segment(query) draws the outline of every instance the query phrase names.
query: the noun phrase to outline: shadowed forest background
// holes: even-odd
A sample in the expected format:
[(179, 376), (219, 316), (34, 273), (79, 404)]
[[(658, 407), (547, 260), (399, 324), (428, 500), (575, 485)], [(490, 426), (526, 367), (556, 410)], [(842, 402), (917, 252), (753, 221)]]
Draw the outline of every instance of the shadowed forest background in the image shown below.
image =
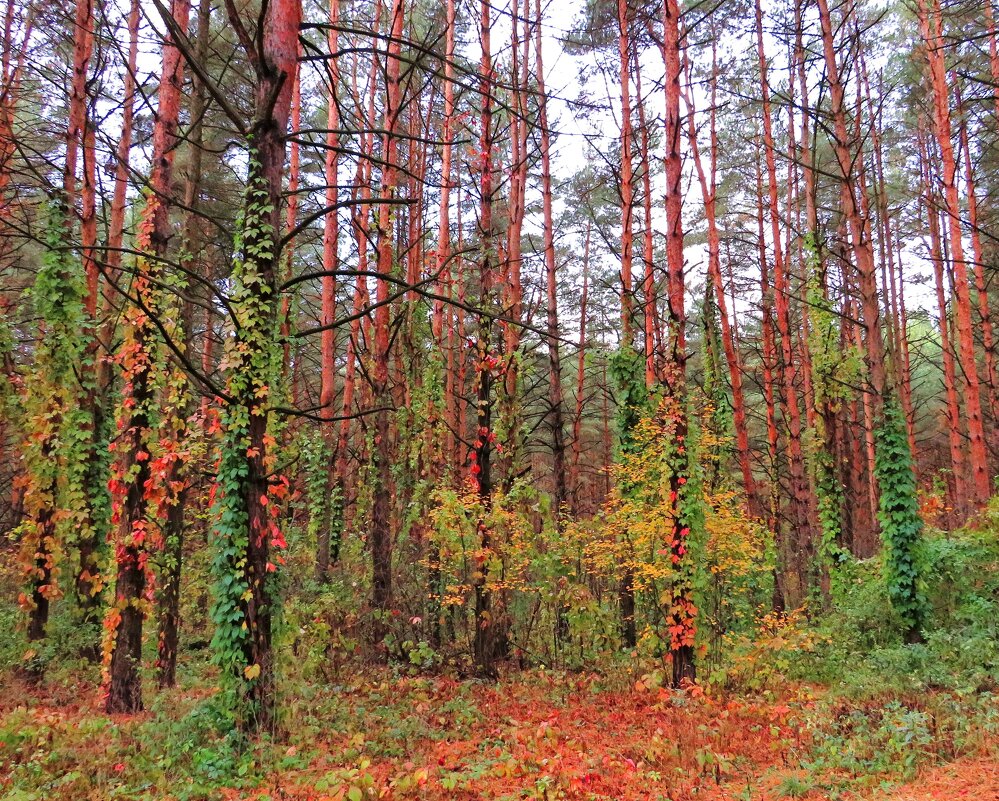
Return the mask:
[(427, 0), (7, 0), (0, 44), (0, 531), (0, 794), (9, 799), (779, 799), (999, 799), (999, 500), (999, 377), (992, 311), (999, 249), (999, 42), (991, 0), (842, 1)]

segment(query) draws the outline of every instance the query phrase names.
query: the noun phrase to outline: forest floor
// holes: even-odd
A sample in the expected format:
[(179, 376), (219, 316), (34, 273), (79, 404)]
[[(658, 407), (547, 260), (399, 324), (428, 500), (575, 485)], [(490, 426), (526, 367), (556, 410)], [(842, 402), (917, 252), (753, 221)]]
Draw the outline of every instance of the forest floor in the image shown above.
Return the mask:
[(278, 739), (252, 743), (237, 754), (211, 721), (210, 681), (150, 696), (150, 710), (136, 716), (107, 718), (94, 685), (49, 682), (36, 688), (8, 675), (0, 685), (0, 798), (21, 801), (32, 799), (256, 799), (308, 801), (387, 799), (504, 799), (651, 801), (773, 801), (785, 799), (999, 800), (999, 741), (983, 729), (970, 746), (955, 749), (945, 730), (950, 724), (933, 711), (931, 729), (913, 724), (927, 704), (916, 697), (892, 720), (878, 701), (850, 702), (829, 699), (820, 687), (800, 686), (749, 695), (714, 696), (700, 691), (667, 691), (630, 678), (534, 671), (513, 674), (497, 683), (464, 682), (452, 678), (399, 676), (384, 668), (369, 668), (336, 685), (298, 687), (283, 703), (285, 732)]

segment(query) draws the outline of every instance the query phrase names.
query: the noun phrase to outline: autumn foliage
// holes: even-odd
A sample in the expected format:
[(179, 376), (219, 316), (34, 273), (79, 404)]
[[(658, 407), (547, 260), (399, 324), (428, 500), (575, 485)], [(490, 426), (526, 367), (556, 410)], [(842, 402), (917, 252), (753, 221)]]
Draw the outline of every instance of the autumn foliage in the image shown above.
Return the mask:
[(949, 775), (961, 789), (966, 765), (992, 765), (999, 675), (996, 500), (999, 406), (992, 301), (999, 250), (999, 45), (992, 2), (737, 2), (329, 0), (9, 3), (0, 10), (0, 618), (0, 680), (14, 687), (0, 706), (0, 790), (14, 798), (700, 798), (861, 797), (878, 787)]

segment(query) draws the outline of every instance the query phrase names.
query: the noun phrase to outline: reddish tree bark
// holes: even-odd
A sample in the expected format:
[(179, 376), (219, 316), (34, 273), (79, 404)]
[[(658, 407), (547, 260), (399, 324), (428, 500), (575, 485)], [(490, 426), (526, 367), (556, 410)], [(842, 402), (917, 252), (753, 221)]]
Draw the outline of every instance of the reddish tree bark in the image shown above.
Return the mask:
[[(750, 514), (759, 515), (762, 510), (752, 470), (742, 377), (742, 364), (735, 343), (721, 268), (720, 239), (717, 221), (717, 191), (716, 174), (718, 141), (716, 125), (716, 100), (717, 78), (716, 47), (712, 39), (712, 67), (710, 87), (708, 170), (704, 168), (697, 136), (696, 111), (692, 92), (684, 92), (684, 98), (688, 108), (689, 139), (691, 156), (695, 167), (703, 201), (707, 226), (708, 262), (708, 277), (712, 285), (719, 311), (722, 344), (729, 373), (733, 405), (733, 424), (735, 432), (737, 454)], [(689, 61), (687, 67), (687, 81), (690, 86)]]
[(552, 186), (550, 156), (550, 132), (548, 119), (542, 46), (541, 7), (540, 0), (535, 0), (535, 24), (536, 78), (538, 95), (544, 238), (544, 252), (547, 304), (547, 343), (549, 362), (549, 421), (552, 435), (551, 446), (553, 458), (553, 479), (554, 483), (553, 504), (557, 521), (562, 519), (563, 506), (568, 500), (565, 458), (564, 421), (561, 360), (559, 346), (558, 296), (557, 273), (552, 205)]
[[(107, 244), (106, 267), (112, 277), (116, 276), (121, 264), (129, 170), (129, 163), (133, 132), (133, 123), (136, 88), (135, 83), (138, 53), (138, 31), (140, 15), (140, 0), (132, 0), (127, 25), (129, 39), (127, 65), (123, 81), (122, 110), (122, 124), (115, 153), (114, 188), (110, 211)], [(105, 336), (105, 344), (111, 335), (108, 331)]]
[[(296, 138), (292, 138), (289, 144), (287, 192), (284, 229), (287, 240), (282, 250), (282, 280), (287, 280), (292, 276), (294, 253), (293, 233), (296, 225), (298, 206), (298, 194), (300, 179), (300, 147)], [(281, 298), (280, 321), (280, 335), (282, 347), (282, 379), (290, 388), (293, 405), (298, 405), (296, 376), (294, 371), (289, 375), (292, 365), (290, 332), (291, 328), (291, 299), (288, 293)], [(290, 79), (292, 86), (290, 112), (290, 120), (291, 130), (296, 133), (300, 130), (301, 107), (301, 88), (298, 65)], [(297, 420), (292, 420), (292, 427), (297, 426)]]
[[(955, 81), (955, 89), (957, 105), (957, 113), (960, 120), (960, 145), (964, 152), (965, 166), (965, 185), (968, 208), (968, 219), (974, 264), (974, 279), (977, 298), (977, 309), (981, 327), (987, 397), (994, 426), (999, 422), (999, 395), (997, 395), (997, 375), (995, 357), (995, 342), (985, 272), (985, 259), (979, 223), (977, 188), (967, 124), (959, 84)], [(993, 431), (993, 441), (997, 437)]]
[(659, 332), (658, 308), (655, 292), (651, 165), (649, 153), (649, 144), (650, 134), (641, 87), (641, 71), (636, 54), (633, 59), (636, 85), (636, 101), (639, 119), (640, 138), (639, 143), (642, 178), (643, 224), (643, 313), (645, 364), (645, 379), (647, 388), (653, 388), (658, 373), (657, 357), (657, 344), (661, 339)]
[[(12, 163), (16, 150), (16, 142), (14, 130), (14, 113), (20, 97), (20, 88), (24, 61), (28, 51), (28, 44), (33, 28), (34, 17), (32, 7), (27, 11), (21, 45), (17, 52), (17, 60), (12, 62), (14, 52), (13, 29), (16, 7), (13, 0), (8, 0), (3, 27), (2, 54), (0, 54), (0, 220), (7, 215), (9, 199), (6, 192), (12, 177)], [(4, 247), (3, 254), (8, 250)]]
[(920, 134), (918, 143), (922, 184), (922, 203), (926, 215), (929, 238), (929, 255), (933, 264), (939, 321), (946, 403), (945, 408), (950, 456), (950, 467), (952, 476), (950, 504), (959, 518), (964, 516), (968, 494), (964, 444), (962, 434), (962, 420), (961, 407), (957, 388), (954, 352), (950, 336), (949, 311), (946, 297), (945, 278), (946, 269), (940, 230), (938, 200), (934, 194), (928, 148), (925, 138)]
[[(176, 686), (176, 667), (179, 643), (181, 581), (182, 574), (186, 508), (190, 487), (185, 458), (178, 455), (169, 465), (167, 485), (175, 488), (173, 502), (167, 510), (163, 539), (165, 555), (163, 573), (158, 583), (159, 609), (157, 648), (157, 681), (160, 688)], [(189, 103), (189, 114), (192, 124), (186, 136), (190, 149), (182, 201), (184, 220), (180, 250), (182, 272), (193, 275), (204, 262), (196, 255), (202, 253), (204, 243), (199, 216), (203, 161), (204, 117), (207, 107), (207, 91), (203, 81), (195, 79), (194, 90)], [(171, 427), (165, 434), (180, 444), (188, 435), (193, 402), (185, 392), (178, 408), (172, 408), (163, 423)], [(207, 58), (210, 33), (211, 0), (201, 0), (198, 10), (196, 56), (202, 64)], [(187, 298), (183, 304), (181, 324), (184, 352), (190, 352), (193, 341), (193, 303)], [(186, 386), (186, 376), (176, 367), (169, 381), (167, 393)], [(206, 314), (210, 314), (213, 298), (209, 294)], [(169, 408), (170, 400), (165, 398), (164, 406)], [(206, 337), (210, 339), (210, 330), (206, 330)], [(210, 316), (206, 327), (210, 329)]]
[[(109, 713), (134, 712), (143, 709), (140, 671), (144, 614), (143, 601), (147, 583), (146, 558), (155, 523), (149, 519), (150, 447), (152, 436), (150, 413), (156, 331), (146, 309), (134, 309), (119, 357), (126, 374), (118, 448), (121, 461), (115, 513), (117, 523), (115, 600), (109, 621), (115, 634), (110, 659), (106, 708)], [(162, 62), (149, 182), (150, 193), (142, 210), (137, 248), (146, 255), (137, 261), (138, 273), (133, 284), (133, 292), (148, 310), (152, 303), (155, 283), (173, 231), (169, 217), (173, 166), (184, 71), (180, 53), (169, 34), (163, 43)], [(186, 31), (190, 8), (189, 0), (174, 0), (170, 13), (179, 29)]]
[(996, 117), (999, 118), (999, 45), (997, 41), (994, 11), (991, 0), (984, 0), (984, 13), (989, 44), (989, 51), (990, 71), (992, 79)]
[(755, 2), (757, 53), (759, 66), (762, 107), (763, 138), (769, 195), (768, 206), (773, 253), (775, 319), (780, 340), (781, 358), (779, 372), (783, 390), (781, 404), (786, 426), (789, 466), (791, 543), (786, 555), (790, 561), (783, 566), (793, 580), (786, 585), (785, 602), (795, 609), (802, 603), (810, 587), (811, 565), (814, 547), (809, 513), (810, 493), (802, 443), (802, 424), (797, 385), (797, 365), (795, 361), (789, 302), (791, 289), (782, 249), (776, 168), (776, 150), (773, 136), (768, 78), (768, 65), (763, 43), (763, 19), (760, 1)]
[[(453, 131), (455, 112), (454, 59), (455, 53), (455, 19), (456, 13), (454, 0), (447, 0), (446, 13), (444, 79), (444, 110), (441, 159), (441, 190), (439, 210), (438, 244), (436, 254), (436, 279), (440, 295), (453, 299), (454, 288), (452, 278), (450, 217), (452, 178)], [(455, 393), (455, 348), (453, 318), (456, 311), (449, 305), (447, 309), (447, 337), (445, 342), (444, 332), (445, 322), (444, 297), (435, 299), (433, 308), (432, 331), (435, 342), (446, 351), (446, 363), (444, 397), (444, 417), (446, 432), (446, 445), (441, 461), (447, 462), (451, 479), (457, 465), (454, 459), (457, 421)]]
[[(336, 416), (334, 408), (336, 376), (336, 332), (335, 327), (339, 233), (338, 200), (339, 136), (340, 118), (337, 91), (340, 81), (338, 54), (340, 0), (330, 0), (327, 41), (330, 57), (328, 64), (329, 80), (327, 106), (327, 130), (325, 140), (324, 173), (326, 186), (325, 195), (326, 212), (324, 216), (322, 248), (321, 310), (320, 373), (320, 394), (319, 403), (322, 416), (328, 418)], [(318, 532), (316, 574), (320, 581), (325, 580), (329, 570), (331, 551), (330, 520), (320, 521)], [(335, 455), (330, 476), (330, 492), (338, 492), (343, 503), (344, 488), (338, 485), (334, 461), (340, 456), (336, 447), (336, 426), (334, 421), (329, 420), (323, 424), (323, 436), (327, 450)]]
[(919, 7), (920, 28), (925, 45), (932, 93), (934, 130), (942, 169), (941, 174), (946, 208), (955, 292), (954, 301), (958, 335), (958, 350), (962, 367), (964, 397), (969, 440), (969, 450), (972, 479), (969, 489), (971, 502), (977, 507), (985, 503), (990, 494), (990, 484), (972, 320), (968, 270), (965, 258), (956, 160), (953, 147), (948, 88), (944, 60), (945, 45), (942, 28), (942, 17), (939, 0), (921, 0)]
[[(774, 384), (774, 372), (776, 364), (776, 351), (773, 326), (773, 291), (769, 275), (769, 268), (766, 250), (764, 214), (763, 176), (758, 150), (755, 162), (757, 234), (757, 250), (760, 267), (762, 362), (762, 387), (765, 405), (770, 481), (770, 493), (767, 525), (775, 536), (778, 551), (786, 547), (780, 520), (780, 500), (781, 492), (778, 457), (779, 449), (779, 434), (777, 426), (777, 405)], [(774, 611), (783, 611), (785, 607), (785, 583), (782, 570), (775, 570), (774, 595)]]
[(621, 299), (622, 347), (631, 347), (633, 342), (633, 231), (634, 185), (632, 153), (633, 144), (630, 85), (630, 36), (628, 0), (617, 0), (618, 42), (621, 113), (621, 162), (620, 183), (622, 212), (621, 255)]
[(870, 388), (875, 416), (879, 414), (886, 386), (883, 343), (881, 335), (880, 312), (875, 264), (869, 229), (869, 221), (862, 213), (859, 199), (844, 98), (844, 88), (841, 80), (832, 23), (827, 0), (817, 0), (827, 81), (829, 86), (831, 113), (834, 125), (834, 150), (843, 187), (844, 214), (848, 224), (856, 269), (858, 275), (863, 317), (865, 354), (868, 365)]
[(666, 355), (666, 384), (668, 392), (668, 413), (672, 418), (675, 442), (669, 481), (669, 501), (671, 505), (670, 555), (675, 574), (670, 591), (669, 610), (665, 618), (670, 636), (670, 660), (672, 664), (672, 683), (676, 688), (695, 679), (694, 640), (696, 629), (696, 608), (693, 604), (692, 570), (688, 565), (692, 556), (687, 551), (690, 528), (683, 502), (690, 489), (685, 489), (689, 467), (686, 447), (688, 428), (686, 408), (685, 272), (682, 218), (682, 162), (680, 153), (682, 130), (680, 111), (681, 64), (680, 55), (680, 9), (677, 0), (665, 0), (663, 7), (663, 45), (665, 105), (664, 132), (665, 147), (666, 215), (667, 307), (670, 343)]
[(89, 65), (93, 50), (94, 39), (93, 0), (82, 0), (76, 3), (74, 22), (74, 40), (68, 116), (67, 142), (64, 169), (64, 189), (66, 204), (71, 213), (75, 209), (78, 184), (77, 173), (78, 156), (87, 125), (87, 92), (86, 85)]
[[(236, 332), (230, 357), (230, 390), (234, 396), (236, 433), (240, 438), (240, 450), (231, 457), (239, 460), (238, 502), (246, 517), (245, 550), (229, 563), (229, 569), (240, 570), (248, 592), (238, 601), (244, 628), (240, 672), (257, 665), (259, 674), (245, 685), (248, 717), (238, 722), (247, 730), (270, 730), (275, 722), (275, 682), (272, 637), (274, 610), (273, 583), (266, 578), (273, 569), (270, 550), (276, 531), (270, 508), (271, 467), (268, 456), (272, 438), (268, 432), (269, 381), (274, 379), (266, 365), (269, 357), (258, 349), (271, 347), (265, 336), (279, 324), (278, 281), (282, 256), (277, 237), (282, 228), (281, 206), (285, 169), (287, 138), (298, 58), (301, 0), (270, 0), (256, 41), (244, 44), (254, 68), (255, 90), (250, 142), (255, 158), (250, 162), (243, 213), (249, 224), (245, 227), (241, 269), (250, 281), (244, 302), (253, 309)], [(230, 5), (230, 24), (242, 26), (238, 11)]]
[[(370, 315), (364, 315), (363, 310), (369, 306), (367, 275), (369, 260), (368, 250), (372, 239), (368, 223), (372, 165), (370, 157), (358, 158), (352, 194), (352, 201), (361, 200), (354, 207), (351, 227), (358, 253), (357, 272), (347, 348), (343, 394), (343, 412), (338, 439), (335, 469), (337, 485), (344, 488), (345, 525), (350, 520), (351, 508), (348, 496), (348, 445), (351, 426), (349, 416), (353, 413), (357, 366), (362, 350), (362, 319), (365, 327), (364, 341), (371, 344)], [(372, 59), (368, 82), (369, 91), (367, 100), (366, 129), (361, 135), (361, 154), (372, 154), (376, 121), (375, 98), (379, 61)], [(352, 75), (353, 92), (356, 104), (360, 105), (360, 94), (357, 88), (357, 63), (355, 59)], [(380, 19), (382, 6), (380, 0), (376, 4), (375, 21)], [(361, 406), (367, 405), (362, 392)]]

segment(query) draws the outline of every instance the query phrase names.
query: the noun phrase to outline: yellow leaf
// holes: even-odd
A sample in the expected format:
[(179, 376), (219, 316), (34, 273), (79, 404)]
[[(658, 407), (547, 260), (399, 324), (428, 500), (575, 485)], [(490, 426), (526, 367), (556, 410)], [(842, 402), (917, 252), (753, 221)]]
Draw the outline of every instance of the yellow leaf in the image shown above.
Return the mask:
[(261, 667), (259, 664), (255, 663), (244, 668), (244, 675), (247, 680), (251, 680), (255, 679), (259, 676), (261, 671)]

